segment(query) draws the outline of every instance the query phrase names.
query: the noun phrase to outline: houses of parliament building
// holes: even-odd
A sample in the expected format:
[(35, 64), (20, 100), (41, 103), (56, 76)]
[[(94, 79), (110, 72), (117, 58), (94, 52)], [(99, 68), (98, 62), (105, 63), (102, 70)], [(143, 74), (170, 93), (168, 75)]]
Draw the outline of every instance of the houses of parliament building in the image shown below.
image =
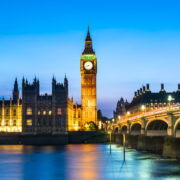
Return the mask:
[(94, 51), (92, 47), (92, 40), (88, 29), (87, 35), (85, 41), (85, 47), (80, 60), (81, 86), (81, 105), (74, 104), (73, 99), (70, 99), (68, 95), (68, 79), (64, 76), (64, 82), (60, 83), (56, 81), (55, 77), (52, 78), (52, 95), (45, 94), (40, 96), (40, 81), (35, 77), (32, 83), (23, 77), (22, 82), (22, 98), (20, 98), (20, 95), (17, 78), (15, 81), (11, 100), (6, 100), (3, 98), (0, 102), (0, 132), (20, 132), (30, 134), (45, 133), (51, 134), (55, 134), (62, 133), (68, 131), (74, 131), (83, 130), (87, 123), (92, 122), (97, 125), (97, 118), (96, 95), (96, 85), (97, 63), (96, 56)]

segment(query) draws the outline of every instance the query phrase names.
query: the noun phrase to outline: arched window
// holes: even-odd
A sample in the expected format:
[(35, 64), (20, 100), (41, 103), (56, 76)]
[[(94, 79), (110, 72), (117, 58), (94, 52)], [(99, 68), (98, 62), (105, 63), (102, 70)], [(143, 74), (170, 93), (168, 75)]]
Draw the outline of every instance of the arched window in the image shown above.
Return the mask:
[(16, 116), (16, 109), (13, 110), (13, 115)]
[(13, 120), (13, 126), (16, 126), (16, 120)]
[(26, 111), (27, 116), (28, 115), (32, 115), (32, 108), (27, 108)]
[(32, 126), (32, 119), (27, 119), (26, 122), (27, 127), (28, 126)]

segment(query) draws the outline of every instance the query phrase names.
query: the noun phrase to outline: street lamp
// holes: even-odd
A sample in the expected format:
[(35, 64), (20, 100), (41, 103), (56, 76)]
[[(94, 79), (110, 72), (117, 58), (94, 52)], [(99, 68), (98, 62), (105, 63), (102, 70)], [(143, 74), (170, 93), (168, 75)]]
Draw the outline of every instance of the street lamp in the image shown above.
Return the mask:
[(174, 99), (170, 94), (168, 97), (169, 107), (170, 110), (171, 103)]
[(142, 111), (146, 110), (145, 109), (145, 105), (142, 105), (141, 108)]
[(170, 102), (174, 100), (174, 97), (173, 99), (171, 95), (168, 96), (168, 101)]
[(127, 115), (129, 116), (130, 115), (130, 111), (127, 111)]
[(141, 109), (143, 113), (143, 117), (144, 115), (145, 109), (146, 109), (145, 105), (143, 105), (142, 104)]

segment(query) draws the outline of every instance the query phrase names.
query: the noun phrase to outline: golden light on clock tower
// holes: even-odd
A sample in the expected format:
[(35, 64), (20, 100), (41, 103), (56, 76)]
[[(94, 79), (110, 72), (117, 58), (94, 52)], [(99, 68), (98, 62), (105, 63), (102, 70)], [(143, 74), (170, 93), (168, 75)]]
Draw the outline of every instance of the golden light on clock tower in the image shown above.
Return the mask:
[(97, 65), (97, 61), (95, 53), (93, 50), (92, 45), (92, 40), (90, 36), (89, 30), (89, 26), (87, 36), (85, 40), (85, 47), (83, 52), (81, 56), (80, 64), (81, 78), (81, 97), (82, 111), (82, 115), (81, 128), (84, 128), (85, 124), (89, 122), (95, 122), (93, 123), (97, 124), (97, 116), (96, 97), (96, 83)]

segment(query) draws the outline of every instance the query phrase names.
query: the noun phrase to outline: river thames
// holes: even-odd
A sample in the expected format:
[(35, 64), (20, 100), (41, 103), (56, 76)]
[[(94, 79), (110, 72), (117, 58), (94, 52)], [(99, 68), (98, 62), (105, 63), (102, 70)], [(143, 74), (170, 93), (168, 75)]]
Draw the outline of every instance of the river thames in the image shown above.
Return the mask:
[(35, 180), (39, 179), (44, 180), (57, 180), (61, 179), (74, 180), (102, 180), (125, 179), (162, 179), (180, 179), (180, 161), (173, 159), (169, 159), (161, 158), (160, 156), (128, 149), (126, 151), (126, 162), (123, 161), (123, 148), (116, 145), (112, 145), (112, 152), (110, 155), (109, 146), (110, 145), (85, 144), (81, 145), (52, 146), (33, 146), (11, 145), (4, 145), (0, 146), (0, 180)]

